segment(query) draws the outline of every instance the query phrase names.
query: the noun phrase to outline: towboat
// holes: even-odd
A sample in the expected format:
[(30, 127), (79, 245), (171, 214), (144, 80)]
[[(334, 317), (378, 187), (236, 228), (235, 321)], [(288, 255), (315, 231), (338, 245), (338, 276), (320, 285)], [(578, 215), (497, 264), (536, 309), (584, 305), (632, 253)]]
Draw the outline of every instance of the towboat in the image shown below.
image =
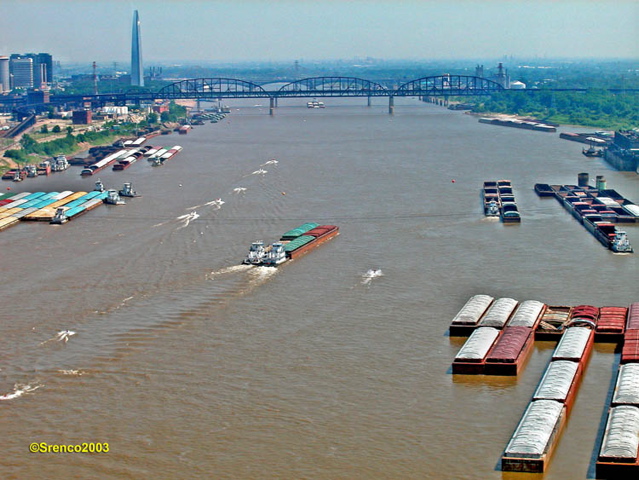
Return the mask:
[(132, 184), (133, 183), (127, 182), (126, 184), (125, 182), (123, 188), (119, 191), (119, 195), (121, 196), (128, 197), (139, 197), (140, 195), (133, 189)]
[(118, 191), (114, 189), (110, 189), (107, 191), (107, 195), (105, 199), (104, 198), (104, 203), (112, 205), (124, 205), (125, 203), (120, 197)]
[(285, 248), (283, 243), (277, 242), (272, 244), (271, 248), (267, 251), (262, 262), (262, 265), (267, 266), (276, 266), (286, 261), (287, 259)]
[(242, 262), (243, 264), (260, 265), (264, 259), (265, 253), (264, 245), (263, 241), (257, 241), (252, 243), (248, 254), (245, 260)]
[(618, 253), (633, 253), (633, 249), (628, 239), (626, 232), (621, 230), (615, 230), (615, 235), (610, 244), (610, 248), (613, 252)]
[(103, 183), (100, 181), (102, 180), (97, 180), (95, 183), (94, 191), (103, 192), (104, 192), (105, 189)]
[(50, 222), (50, 224), (60, 224), (60, 225), (65, 223), (70, 219), (66, 216), (65, 211), (67, 210), (63, 207), (57, 207), (56, 211), (54, 216)]

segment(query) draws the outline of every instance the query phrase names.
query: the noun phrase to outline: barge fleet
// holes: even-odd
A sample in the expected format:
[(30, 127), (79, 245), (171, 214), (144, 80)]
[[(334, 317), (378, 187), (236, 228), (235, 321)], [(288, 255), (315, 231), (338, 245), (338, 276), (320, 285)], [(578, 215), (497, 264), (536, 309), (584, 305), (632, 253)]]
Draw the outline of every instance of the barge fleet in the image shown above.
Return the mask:
[(469, 299), (454, 318), (450, 326), (450, 336), (470, 336), (456, 355), (452, 367), (452, 374), (517, 375), (530, 355), (535, 340), (555, 340), (557, 344), (540, 382), (501, 456), (499, 468), (503, 471), (538, 473), (546, 471), (574, 404), (590, 358), (595, 342), (620, 343), (621, 356), (615, 385), (608, 398), (606, 427), (600, 432), (599, 451), (596, 461), (597, 478), (638, 478), (639, 472), (639, 302), (632, 303), (629, 307), (581, 305), (573, 306), (550, 306), (534, 300), (525, 301), (518, 305), (514, 299), (506, 298), (495, 299), (488, 295), (475, 295)]
[(500, 217), (503, 223), (520, 223), (521, 219), (518, 207), (515, 201), (512, 185), (510, 180), (500, 180), (496, 181), (485, 181), (483, 187), (482, 191), (484, 214), (488, 217)]
[(277, 266), (289, 260), (302, 255), (308, 251), (331, 239), (339, 234), (339, 227), (332, 225), (320, 225), (316, 223), (306, 223), (283, 234), (279, 241), (265, 247), (262, 241), (253, 242), (247, 256), (242, 263), (244, 264), (260, 266)]
[(580, 223), (605, 247), (616, 253), (632, 253), (633, 249), (630, 243), (626, 232), (617, 228), (615, 223), (639, 223), (639, 207), (623, 197), (614, 190), (606, 188), (605, 181), (602, 176), (597, 176), (597, 187), (588, 186), (588, 174), (582, 172), (578, 177), (578, 185), (559, 185), (535, 184), (535, 190), (540, 197), (554, 196), (567, 211)]

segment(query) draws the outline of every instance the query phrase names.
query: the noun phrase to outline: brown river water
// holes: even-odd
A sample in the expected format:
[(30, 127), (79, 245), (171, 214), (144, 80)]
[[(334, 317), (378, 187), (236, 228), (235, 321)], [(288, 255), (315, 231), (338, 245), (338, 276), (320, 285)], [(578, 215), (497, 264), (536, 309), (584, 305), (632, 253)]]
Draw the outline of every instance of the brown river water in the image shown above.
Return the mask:
[[(282, 101), (273, 118), (253, 100), (231, 102), (232, 113), (222, 122), (195, 127), (188, 135), (157, 136), (148, 143), (185, 149), (159, 169), (142, 160), (123, 172), (102, 171), (97, 176), (110, 188), (129, 180), (142, 195), (123, 206), (103, 206), (62, 226), (27, 221), (0, 233), (2, 293), (0, 367), (1, 478), (165, 479), (592, 479), (614, 370), (619, 360), (613, 345), (597, 344), (569, 420), (545, 475), (501, 473), (498, 462), (547, 364), (554, 344), (539, 341), (524, 371), (517, 377), (452, 376), (450, 364), (464, 340), (446, 334), (450, 321), (471, 295), (482, 293), (561, 305), (626, 305), (638, 300), (639, 255), (613, 255), (552, 199), (539, 199), (533, 190), (534, 183), (575, 184), (579, 172), (605, 176), (609, 186), (639, 204), (639, 175), (611, 170), (602, 160), (581, 156), (581, 144), (566, 141), (553, 134), (478, 124), (477, 118), (412, 99), (396, 100), (395, 115), (389, 117), (385, 100), (367, 107), (363, 99), (325, 99), (326, 109), (306, 109), (306, 99)], [(280, 234), (306, 221), (340, 225), (340, 236), (277, 269), (240, 266), (252, 240), (276, 241)], [(510, 178), (523, 223), (509, 226), (484, 218), (479, 197), (482, 182)], [(80, 178), (78, 166), (63, 173), (2, 185), (20, 191), (92, 190), (95, 178)], [(51, 444), (109, 443), (109, 453), (29, 453), (33, 441)], [(639, 249), (639, 228), (628, 226), (630, 241)], [(368, 269), (381, 269), (382, 275), (367, 279)], [(64, 342), (57, 332), (74, 331)]]

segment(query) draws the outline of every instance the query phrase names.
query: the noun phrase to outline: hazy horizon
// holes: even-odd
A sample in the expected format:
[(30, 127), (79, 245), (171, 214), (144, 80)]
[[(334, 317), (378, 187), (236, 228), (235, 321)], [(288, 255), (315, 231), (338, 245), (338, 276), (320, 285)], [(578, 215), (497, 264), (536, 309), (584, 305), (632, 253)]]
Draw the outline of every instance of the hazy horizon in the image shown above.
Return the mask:
[(129, 69), (133, 10), (138, 9), (141, 22), (144, 65), (163, 63), (279, 63), (297, 60), (309, 62), (340, 61), (371, 58), (387, 61), (419, 61), (497, 59), (512, 56), (518, 59), (631, 60), (639, 58), (639, 2), (626, 0), (593, 2), (588, 0), (549, 1), (497, 0), (408, 1), (362, 0), (343, 2), (332, 0), (308, 0), (184, 1), (120, 0), (83, 2), (75, 0), (3, 0), (1, 21), (0, 55), (31, 52), (47, 52), (62, 63), (120, 62), (120, 69)]

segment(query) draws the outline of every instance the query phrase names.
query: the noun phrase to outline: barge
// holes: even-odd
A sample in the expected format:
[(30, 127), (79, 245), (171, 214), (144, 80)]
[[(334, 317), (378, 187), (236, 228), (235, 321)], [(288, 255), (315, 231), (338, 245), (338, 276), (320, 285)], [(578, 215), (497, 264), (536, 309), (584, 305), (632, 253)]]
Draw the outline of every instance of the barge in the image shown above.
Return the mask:
[(332, 225), (320, 225), (316, 223), (307, 223), (285, 233), (279, 241), (265, 247), (262, 241), (253, 242), (247, 256), (242, 263), (251, 265), (262, 266), (277, 266), (287, 261), (298, 257), (312, 249), (333, 238), (339, 234), (339, 227)]
[(588, 362), (594, 340), (594, 329), (587, 326), (574, 326), (567, 328), (551, 357), (551, 361), (529, 405), (505, 450), (501, 460), (502, 471), (514, 471), (536, 473), (543, 473), (558, 442), (561, 431), (566, 421), (577, 393), (579, 382)]
[(521, 219), (517, 204), (516, 204), (511, 182), (510, 180), (500, 180), (496, 181), (485, 181), (483, 185), (482, 192), (484, 215), (488, 217), (499, 217), (503, 223), (520, 223)]
[(491, 349), (497, 340), (501, 336), (502, 331), (493, 327), (478, 327), (469, 337), (456, 356), (452, 364), (452, 374), (483, 374), (485, 371), (486, 359)]
[(622, 340), (624, 334), (628, 308), (624, 307), (605, 306), (600, 308), (600, 313), (595, 332), (595, 339), (600, 341), (617, 343)]
[(492, 296), (480, 294), (470, 298), (453, 319), (449, 329), (449, 336), (470, 336), (477, 327), (480, 320), (486, 311), (495, 300)]
[(639, 223), (639, 207), (626, 199), (614, 190), (605, 188), (605, 179), (601, 176), (597, 176), (597, 187), (588, 186), (587, 173), (581, 173), (578, 178), (579, 185), (558, 185), (536, 184), (534, 188), (536, 193), (541, 197), (554, 196), (564, 208), (596, 238), (603, 246), (616, 253), (633, 253), (633, 248), (629, 243), (627, 232), (616, 227), (616, 223)]
[(493, 375), (516, 376), (523, 367), (532, 352), (534, 341), (533, 328), (522, 326), (509, 326), (504, 329), (502, 334), (487, 356), (484, 371), (485, 375)]
[(537, 473), (542, 473), (545, 469), (556, 446), (558, 438), (566, 420), (567, 415), (565, 405), (555, 400), (537, 400), (530, 403), (525, 412), (507, 446), (501, 459), (501, 471), (511, 471)]
[(495, 118), (483, 117), (478, 120), (481, 123), (493, 125), (503, 126), (524, 129), (547, 132), (556, 132), (556, 127), (536, 121), (515, 119), (516, 118), (498, 117)]
[(489, 375), (500, 375), (517, 376), (530, 356), (535, 341), (534, 331), (546, 306), (542, 303), (534, 300), (529, 300), (521, 303), (510, 319), (500, 338), (486, 358), (484, 374)]
[(639, 460), (638, 456), (639, 446), (639, 407), (631, 405), (622, 405), (609, 408), (604, 434), (596, 464), (596, 478), (622, 479), (620, 478), (634, 479), (639, 477)]

